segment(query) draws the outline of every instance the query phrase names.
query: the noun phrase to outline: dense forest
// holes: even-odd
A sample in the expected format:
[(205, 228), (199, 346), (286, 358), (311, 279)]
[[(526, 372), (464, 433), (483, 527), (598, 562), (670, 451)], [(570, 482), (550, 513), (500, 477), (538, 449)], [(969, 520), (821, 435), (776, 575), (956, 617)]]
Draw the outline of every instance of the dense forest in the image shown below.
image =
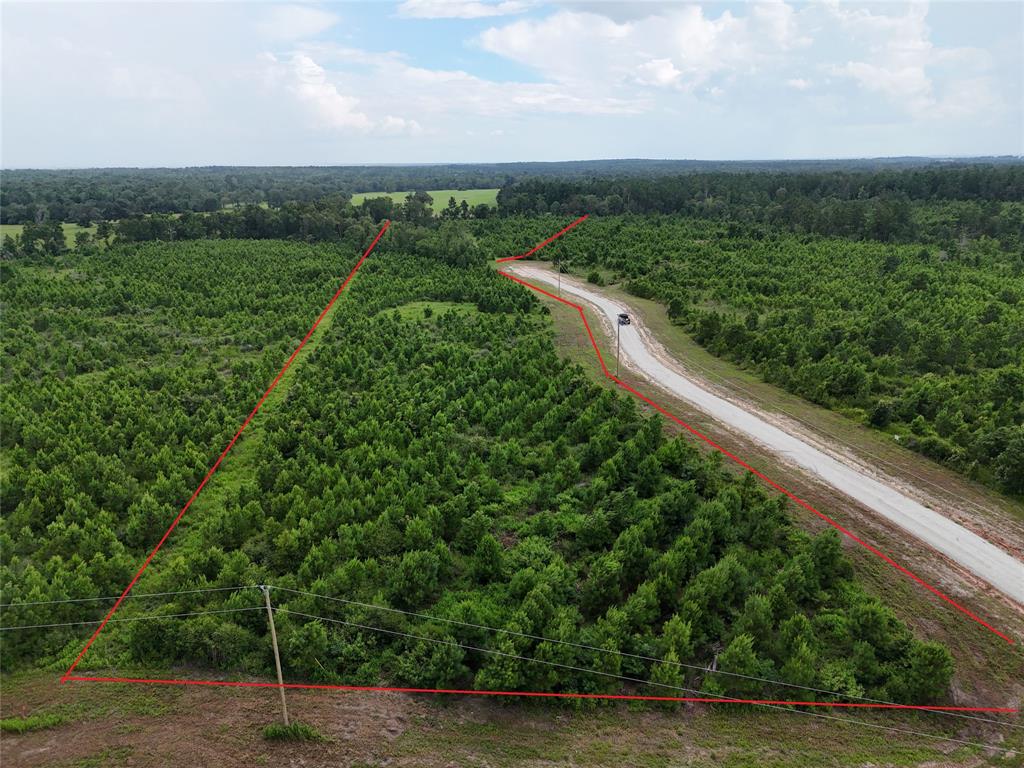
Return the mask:
[[(123, 587), (137, 566), (139, 551), (151, 547), (203, 474), (308, 325), (308, 316), (325, 302), (355, 248), (310, 250), (284, 242), (265, 249), (240, 242), (178, 246), (172, 259), (159, 245), (97, 252), (66, 267), (5, 264), (2, 284), (4, 369), (0, 431), (4, 462), (2, 544), (5, 567), (17, 572), (16, 583), (40, 578), (49, 593), (108, 594)], [(5, 602), (22, 591), (5, 575)], [(19, 641), (6, 638), (5, 651)]]
[[(432, 206), (432, 198), (427, 192), (408, 193), (403, 200), (397, 202), (389, 197), (369, 197), (355, 207), (342, 198), (329, 198), (309, 203), (287, 203), (278, 208), (250, 205), (208, 213), (150, 214), (125, 218), (115, 222), (100, 222), (95, 232), (79, 231), (75, 236), (74, 248), (80, 252), (110, 244), (223, 239), (283, 239), (305, 242), (341, 242), (350, 239), (351, 232), (371, 229), (385, 219), (406, 222), (418, 229), (441, 223), (444, 229), (450, 222), (491, 218), (494, 214), (494, 208), (486, 204), (457, 206), (452, 197), (436, 218)], [(66, 253), (70, 249), (61, 223), (52, 220), (24, 225), (20, 234), (4, 237), (0, 258), (47, 262)]]
[[(610, 160), (546, 163), (466, 164), (410, 166), (294, 167), (221, 167), (166, 169), (131, 169), (3, 170), (0, 174), (0, 223), (24, 224), (48, 219), (84, 225), (153, 213), (211, 212), (227, 207), (250, 204), (277, 207), (289, 202), (310, 202), (337, 196), (347, 199), (352, 193), (507, 187), (501, 203), (507, 212), (694, 212), (708, 207), (720, 217), (723, 198), (732, 204), (769, 203), (780, 189), (788, 192), (787, 206), (825, 201), (897, 196), (915, 200), (1021, 201), (1023, 193), (1019, 158), (980, 158), (972, 160), (940, 161), (924, 158), (893, 158), (871, 160), (720, 162), (676, 160)], [(859, 216), (854, 206), (847, 206), (841, 216), (850, 219)]]
[[(542, 253), (585, 274), (596, 270), (594, 280), (618, 280), (632, 293), (664, 302), (671, 317), (711, 351), (758, 371), (764, 378), (810, 400), (891, 432), (905, 445), (970, 476), (1017, 494), (1024, 493), (1024, 251), (1006, 252), (998, 242), (984, 237), (946, 251), (934, 246), (905, 246), (743, 231), (721, 223), (666, 216), (596, 217)], [(482, 239), (512, 254), (553, 226), (529, 217), (473, 224)]]
[(727, 222), (739, 227), (753, 225), (810, 234), (903, 243), (926, 241), (943, 243), (982, 236), (998, 239), (1006, 250), (1021, 250), (1024, 238), (1024, 164), (875, 172), (698, 174), (645, 178), (603, 178), (580, 181), (561, 179), (528, 179), (502, 188), (497, 198), (501, 215), (532, 214), (669, 214)]
[[(753, 677), (817, 687), (837, 694), (923, 703), (945, 697), (953, 666), (946, 648), (920, 640), (855, 582), (835, 532), (812, 536), (794, 527), (783, 499), (728, 473), (682, 438), (666, 438), (660, 420), (640, 413), (633, 400), (603, 389), (556, 355), (544, 313), (529, 292), (503, 279), (483, 263), (487, 253), (457, 221), (434, 231), (401, 223), (363, 267), (319, 341), (240, 449), (252, 470), (233, 474), (231, 457), (208, 489), (215, 502), (195, 508), (139, 585), (145, 592), (258, 583), (275, 584), (281, 642), (288, 676), (317, 681), (592, 692), (621, 691), (621, 682), (583, 669), (653, 681), (653, 694), (684, 685), (718, 695), (771, 695), (779, 687)], [(6, 603), (117, 594), (358, 253), (359, 223), (341, 245), (238, 241), (114, 245), (41, 262), (15, 259), (3, 265), (4, 332), (2, 585)], [(191, 665), (263, 674), (272, 671), (265, 617), (253, 611), (109, 626), (89, 663)], [(78, 652), (84, 630), (65, 626), (5, 636), (5, 658), (63, 658)], [(160, 604), (166, 614), (260, 605), (252, 590), (178, 596)], [(16, 608), (19, 624), (92, 619), (101, 609), (69, 604)], [(420, 612), (465, 623), (454, 625), (287, 593), (286, 588)], [(515, 655), (548, 660), (564, 667), (517, 661)], [(500, 636), (467, 624), (509, 629)], [(590, 646), (558, 646), (542, 637)]]
[(3, 223), (27, 223), (46, 218), (83, 224), (105, 220), (112, 221), (149, 214), (176, 214), (211, 212), (239, 205), (262, 205), (276, 208), (290, 202), (311, 203), (334, 197), (347, 201), (353, 192), (377, 191), (384, 192), (453, 188), (460, 189), (492, 187), (511, 182), (511, 176), (490, 166), (447, 166), (397, 167), (294, 168), (97, 169), (48, 171), (4, 171), (0, 202)]

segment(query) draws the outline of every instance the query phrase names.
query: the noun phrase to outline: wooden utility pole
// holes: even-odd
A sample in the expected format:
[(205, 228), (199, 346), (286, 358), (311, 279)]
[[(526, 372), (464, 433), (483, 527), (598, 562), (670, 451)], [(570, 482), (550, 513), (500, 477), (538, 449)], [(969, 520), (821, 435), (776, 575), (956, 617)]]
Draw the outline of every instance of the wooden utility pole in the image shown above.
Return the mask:
[(284, 685), (275, 625), (273, 613), (271, 605), (269, 586), (260, 584), (260, 588), (264, 593), (269, 625), (271, 634), (272, 643), (280, 694), (283, 719), (285, 727), (289, 726), (289, 719), (285, 695)]

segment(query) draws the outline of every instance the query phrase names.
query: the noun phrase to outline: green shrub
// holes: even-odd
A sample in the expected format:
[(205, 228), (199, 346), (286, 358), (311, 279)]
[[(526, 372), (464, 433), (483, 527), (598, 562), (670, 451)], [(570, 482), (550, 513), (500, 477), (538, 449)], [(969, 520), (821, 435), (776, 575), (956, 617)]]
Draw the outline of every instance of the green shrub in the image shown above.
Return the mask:
[(299, 722), (293, 722), (287, 726), (277, 723), (266, 726), (263, 730), (263, 737), (270, 741), (298, 741), (319, 742), (327, 740), (324, 736), (312, 726)]
[(58, 714), (51, 713), (49, 714), (30, 715), (26, 717), (14, 717), (0, 720), (0, 732), (18, 734), (55, 727), (64, 723), (67, 718)]

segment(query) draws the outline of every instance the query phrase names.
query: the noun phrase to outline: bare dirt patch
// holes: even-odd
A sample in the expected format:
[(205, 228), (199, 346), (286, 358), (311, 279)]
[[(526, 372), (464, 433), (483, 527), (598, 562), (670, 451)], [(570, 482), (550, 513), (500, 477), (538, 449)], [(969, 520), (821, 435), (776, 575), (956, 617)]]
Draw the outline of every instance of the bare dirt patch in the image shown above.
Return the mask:
[(314, 726), (325, 738), (324, 742), (306, 743), (269, 742), (262, 737), (262, 728), (280, 718), (276, 691), (264, 689), (228, 689), (203, 686), (178, 687), (80, 683), (60, 684), (55, 675), (48, 675), (34, 681), (5, 702), (5, 717), (43, 708), (68, 712), (68, 721), (55, 728), (3, 737), (1, 753), (3, 766), (18, 767), (89, 765), (181, 766), (299, 766), (381, 764), (392, 742), (404, 733), (414, 719), (422, 718), (428, 708), (424, 703), (402, 694), (353, 692), (340, 695), (316, 691), (292, 691), (287, 695), (291, 718)]
[(277, 690), (84, 683), (60, 684), (54, 673), (32, 673), (3, 683), (4, 716), (61, 710), (69, 718), (61, 726), (20, 735), (5, 735), (0, 742), (0, 761), (6, 767), (69, 766), (280, 766), (310, 768), (331, 766), (396, 768), (468, 766), (545, 768), (551, 766), (761, 766), (779, 768), (864, 765), (957, 767), (1018, 764), (1003, 751), (934, 739), (938, 736), (1019, 750), (1024, 742), (1019, 719), (1005, 726), (912, 713), (829, 713), (830, 718), (761, 709), (720, 709), (689, 705), (675, 711), (641, 710), (626, 705), (574, 706), (466, 697), (430, 697), (381, 692), (288, 691), (291, 717), (316, 728), (326, 739), (320, 742), (286, 743), (265, 741), (261, 729), (279, 719)]

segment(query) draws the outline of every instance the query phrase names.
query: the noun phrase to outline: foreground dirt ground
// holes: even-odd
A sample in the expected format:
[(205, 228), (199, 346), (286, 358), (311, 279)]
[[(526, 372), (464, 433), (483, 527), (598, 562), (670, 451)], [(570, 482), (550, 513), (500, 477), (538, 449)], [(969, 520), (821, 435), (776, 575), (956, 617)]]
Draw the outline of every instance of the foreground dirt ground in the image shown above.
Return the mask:
[[(315, 727), (326, 739), (316, 743), (266, 742), (261, 729), (279, 717), (277, 691), (202, 687), (155, 687), (86, 683), (60, 684), (54, 673), (35, 673), (5, 678), (1, 687), (3, 718), (52, 713), (64, 720), (55, 726), (22, 734), (2, 733), (0, 761), (6, 768), (48, 766), (366, 766), (897, 766), (1024, 766), (1024, 720), (999, 716), (1000, 724), (920, 713), (852, 713), (830, 710), (817, 717), (781, 711), (685, 708), (672, 712), (633, 709), (623, 706), (578, 709), (471, 698), (443, 699), (383, 693), (288, 692), (291, 717)], [(941, 741), (934, 735), (976, 744)]]

